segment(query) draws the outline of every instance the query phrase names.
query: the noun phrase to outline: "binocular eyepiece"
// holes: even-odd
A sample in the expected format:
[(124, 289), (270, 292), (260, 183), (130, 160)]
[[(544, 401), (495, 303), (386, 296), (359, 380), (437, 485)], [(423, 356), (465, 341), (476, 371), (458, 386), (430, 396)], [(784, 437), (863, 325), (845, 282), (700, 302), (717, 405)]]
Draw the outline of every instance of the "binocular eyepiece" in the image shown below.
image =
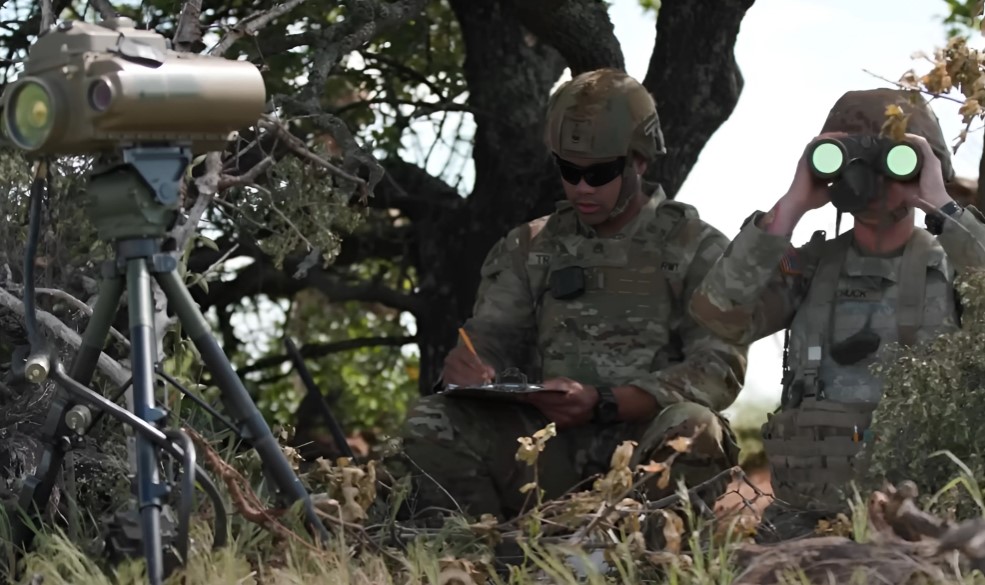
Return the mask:
[(811, 143), (808, 147), (808, 158), (810, 170), (816, 178), (830, 181), (838, 179), (849, 165), (858, 161), (862, 162), (872, 169), (893, 180), (904, 182), (911, 180), (918, 176), (923, 162), (921, 151), (911, 142), (863, 135), (838, 138), (822, 138)]

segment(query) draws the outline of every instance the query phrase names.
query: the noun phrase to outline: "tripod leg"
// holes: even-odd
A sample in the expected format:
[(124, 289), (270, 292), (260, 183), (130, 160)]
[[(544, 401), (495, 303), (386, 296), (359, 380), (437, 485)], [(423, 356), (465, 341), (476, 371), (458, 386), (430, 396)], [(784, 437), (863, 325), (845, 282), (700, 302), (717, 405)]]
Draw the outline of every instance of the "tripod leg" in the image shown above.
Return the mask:
[[(152, 424), (162, 420), (163, 412), (156, 407), (154, 392), (154, 367), (155, 357), (154, 314), (150, 273), (145, 258), (133, 258), (128, 261), (127, 283), (128, 289), (134, 412), (136, 416)], [(136, 453), (138, 510), (141, 516), (142, 543), (147, 564), (147, 574), (151, 584), (161, 583), (163, 576), (163, 557), (161, 531), (161, 498), (167, 491), (160, 481), (158, 453), (155, 445), (139, 433), (136, 438)]]
[[(70, 432), (65, 422), (65, 413), (74, 405), (64, 389), (57, 386), (38, 440), (41, 444), (34, 473), (25, 477), (18, 498), (19, 511), (11, 515), (11, 540), (16, 550), (29, 547), (34, 537), (34, 532), (29, 524), (39, 522), (46, 508), (67, 447), (63, 438), (68, 436)], [(103, 280), (100, 284), (100, 294), (84, 332), (81, 346), (72, 364), (71, 377), (81, 384), (88, 385), (94, 373), (98, 357), (104, 345), (123, 293), (124, 283), (122, 277), (114, 276)]]
[(99, 356), (105, 346), (107, 337), (124, 291), (124, 280), (120, 275), (102, 281), (99, 288), (100, 294), (82, 337), (80, 348), (73, 361), (69, 372), (70, 376), (82, 385), (88, 385), (93, 377)]
[(318, 518), (308, 493), (295, 473), (268, 426), (221, 348), (213, 337), (206, 321), (176, 271), (170, 270), (154, 274), (188, 335), (201, 354), (206, 366), (214, 377), (224, 402), (237, 422), (244, 427), (244, 435), (253, 445), (277, 488), (293, 501), (302, 500), (308, 521), (325, 542), (330, 538), (327, 530)]

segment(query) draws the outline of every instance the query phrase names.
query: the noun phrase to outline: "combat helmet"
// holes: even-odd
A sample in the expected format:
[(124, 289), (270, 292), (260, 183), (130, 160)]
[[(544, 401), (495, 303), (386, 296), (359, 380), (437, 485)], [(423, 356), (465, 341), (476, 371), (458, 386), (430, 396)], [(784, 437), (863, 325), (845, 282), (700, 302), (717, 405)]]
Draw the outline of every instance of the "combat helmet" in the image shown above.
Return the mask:
[(906, 118), (906, 132), (923, 137), (927, 142), (940, 162), (944, 181), (949, 182), (953, 180), (955, 175), (950, 154), (937, 117), (925, 99), (914, 91), (886, 88), (848, 91), (839, 98), (831, 109), (821, 129), (821, 133), (841, 131), (851, 134), (862, 134), (879, 135), (886, 118), (886, 108), (892, 105), (900, 106)]
[(547, 117), (546, 140), (552, 152), (561, 158), (576, 157), (599, 158), (626, 157), (619, 197), (610, 217), (618, 216), (625, 208), (630, 198), (640, 187), (633, 163), (633, 154), (640, 156), (648, 163), (666, 152), (654, 99), (640, 83), (622, 71), (610, 67), (583, 73), (562, 84), (549, 99)]

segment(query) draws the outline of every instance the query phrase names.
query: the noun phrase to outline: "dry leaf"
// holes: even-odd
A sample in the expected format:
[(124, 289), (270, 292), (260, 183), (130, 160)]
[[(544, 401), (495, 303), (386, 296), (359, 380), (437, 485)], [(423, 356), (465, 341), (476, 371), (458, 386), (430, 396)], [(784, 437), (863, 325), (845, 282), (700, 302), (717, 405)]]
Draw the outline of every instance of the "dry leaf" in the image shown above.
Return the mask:
[(617, 469), (628, 468), (629, 464), (631, 460), (634, 448), (636, 444), (634, 441), (623, 441), (613, 452), (610, 462), (610, 469)]
[(689, 452), (693, 442), (692, 438), (681, 436), (667, 442), (667, 445), (679, 453), (685, 453)]
[(682, 537), (684, 530), (683, 520), (676, 513), (665, 510), (659, 510), (664, 518), (663, 534), (665, 541), (665, 550), (675, 554), (680, 554)]
[(536, 463), (539, 451), (530, 437), (519, 437), (517, 440), (520, 444), (515, 456), (515, 460), (525, 462), (529, 467)]
[(663, 463), (659, 463), (651, 460), (649, 464), (637, 466), (638, 471), (655, 474), (664, 471), (668, 466)]
[(525, 484), (519, 489), (520, 493), (524, 493), (524, 494), (538, 487), (536, 482), (528, 482), (530, 483)]

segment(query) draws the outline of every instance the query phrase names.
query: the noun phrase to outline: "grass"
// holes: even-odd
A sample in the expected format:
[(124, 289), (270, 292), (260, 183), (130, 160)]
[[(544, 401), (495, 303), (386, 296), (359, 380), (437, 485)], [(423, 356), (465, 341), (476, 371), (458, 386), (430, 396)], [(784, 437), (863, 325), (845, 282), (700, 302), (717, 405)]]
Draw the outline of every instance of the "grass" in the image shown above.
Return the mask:
[[(393, 523), (386, 500), (400, 492), (382, 490), (348, 531), (339, 529), (338, 518), (345, 506), (329, 507), (337, 536), (327, 547), (315, 548), (303, 530), (276, 533), (234, 514), (229, 545), (221, 550), (212, 550), (207, 507), (194, 526), (188, 564), (169, 577), (167, 584), (227, 584), (300, 585), (306, 583), (409, 585), (487, 584), (492, 585), (651, 583), (674, 585), (724, 585), (734, 583), (741, 573), (735, 557), (740, 545), (751, 542), (750, 524), (741, 517), (713, 521), (697, 515), (689, 505), (651, 515), (665, 518), (656, 528), (665, 544), (659, 551), (646, 544), (647, 524), (640, 524), (632, 501), (590, 492), (562, 504), (546, 503), (521, 524), (469, 522), (452, 516), (441, 529), (404, 529), (402, 538), (392, 538), (399, 526)], [(107, 567), (86, 545), (97, 526), (92, 519), (81, 533), (87, 535), (74, 543), (61, 528), (46, 528), (36, 539), (34, 549), (22, 559), (23, 576), (18, 583), (53, 585), (133, 585), (146, 582), (142, 558)], [(355, 473), (351, 465), (320, 467), (319, 482), (331, 497), (340, 497), (344, 487), (353, 487), (368, 474)], [(865, 498), (856, 493), (848, 528), (860, 547), (874, 536), (867, 520)], [(959, 475), (941, 491), (965, 490), (980, 504), (983, 494), (970, 472), (954, 459)], [(495, 566), (492, 556), (496, 542), (515, 542), (523, 562), (513, 567)], [(805, 571), (792, 565), (776, 583), (811, 585)], [(737, 427), (737, 434), (745, 447), (758, 444), (758, 424)], [(256, 478), (251, 458), (223, 453), (238, 471)], [(596, 526), (583, 540), (574, 541), (568, 536), (587, 525)], [(946, 584), (981, 582), (960, 573)], [(573, 522), (567, 532), (554, 530), (563, 517)], [(282, 520), (285, 527), (293, 526), (290, 512)], [(567, 513), (575, 507), (589, 513)], [(614, 463), (612, 479), (620, 471)]]

